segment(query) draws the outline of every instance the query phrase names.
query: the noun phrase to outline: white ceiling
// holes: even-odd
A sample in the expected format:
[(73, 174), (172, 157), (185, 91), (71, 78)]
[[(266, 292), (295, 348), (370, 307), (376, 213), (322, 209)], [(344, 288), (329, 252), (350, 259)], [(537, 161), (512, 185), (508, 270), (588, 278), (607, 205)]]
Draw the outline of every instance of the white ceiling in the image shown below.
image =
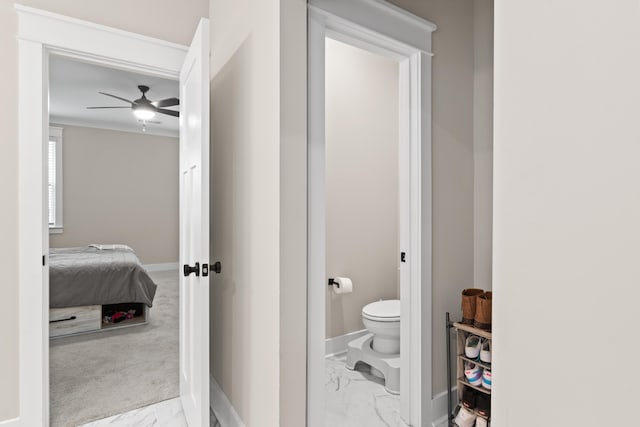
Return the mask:
[[(50, 119), (51, 123), (102, 128), (142, 133), (142, 124), (133, 114), (131, 109), (86, 109), (90, 106), (130, 106), (127, 103), (98, 93), (105, 92), (133, 101), (141, 97), (138, 85), (146, 85), (150, 88), (146, 95), (149, 100), (153, 101), (173, 97), (179, 98), (179, 86), (177, 81), (119, 70), (52, 55), (50, 63)], [(150, 134), (179, 137), (179, 118), (163, 114), (157, 114), (146, 126), (146, 133)], [(178, 105), (166, 109), (179, 110)], [(157, 125), (154, 121), (162, 122)]]

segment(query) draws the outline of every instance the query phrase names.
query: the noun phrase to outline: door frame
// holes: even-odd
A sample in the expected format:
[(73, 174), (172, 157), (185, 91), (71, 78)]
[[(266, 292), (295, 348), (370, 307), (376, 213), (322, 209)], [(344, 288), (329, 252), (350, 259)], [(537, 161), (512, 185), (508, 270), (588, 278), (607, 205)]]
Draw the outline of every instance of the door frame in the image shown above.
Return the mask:
[(18, 94), (18, 132), (19, 148), (18, 153), (19, 223), (18, 227), (19, 347), (19, 416), (15, 421), (15, 426), (49, 426), (49, 265), (48, 261), (49, 233), (47, 220), (46, 147), (48, 139), (49, 115), (48, 107), (49, 57), (53, 54), (130, 71), (177, 80), (188, 48), (185, 46), (37, 9), (16, 4), (18, 19), (18, 69), (19, 73)]
[(329, 37), (396, 60), (399, 64), (400, 182), (400, 251), (406, 252), (408, 261), (401, 273), (400, 295), (402, 316), (401, 329), (401, 416), (413, 426), (428, 426), (432, 420), (432, 242), (431, 88), (431, 34), (437, 28), (434, 24), (380, 0), (353, 0), (345, 3), (332, 0), (309, 0), (308, 17), (308, 261), (307, 296), (308, 319), (307, 364), (307, 427), (324, 427), (325, 339), (326, 302), (325, 231), (325, 38)]

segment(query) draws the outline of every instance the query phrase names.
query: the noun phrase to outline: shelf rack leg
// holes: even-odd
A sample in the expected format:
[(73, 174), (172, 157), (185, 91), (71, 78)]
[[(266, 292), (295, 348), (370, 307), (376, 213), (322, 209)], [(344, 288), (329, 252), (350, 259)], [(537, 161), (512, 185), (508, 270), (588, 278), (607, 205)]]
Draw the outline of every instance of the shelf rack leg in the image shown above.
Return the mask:
[(451, 329), (453, 324), (450, 320), (450, 313), (446, 311), (446, 340), (447, 362), (447, 393), (448, 401), (447, 399), (448, 415), (448, 427), (452, 427), (453, 425), (452, 391), (451, 370)]

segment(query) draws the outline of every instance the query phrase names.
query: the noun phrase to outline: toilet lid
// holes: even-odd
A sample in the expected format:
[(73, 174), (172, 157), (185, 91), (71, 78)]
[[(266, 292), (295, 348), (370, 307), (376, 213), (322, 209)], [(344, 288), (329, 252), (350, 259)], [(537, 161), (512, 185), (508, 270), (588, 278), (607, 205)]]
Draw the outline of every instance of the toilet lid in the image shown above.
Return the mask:
[(365, 318), (382, 321), (395, 321), (400, 319), (400, 300), (385, 300), (371, 303), (363, 307), (362, 313)]

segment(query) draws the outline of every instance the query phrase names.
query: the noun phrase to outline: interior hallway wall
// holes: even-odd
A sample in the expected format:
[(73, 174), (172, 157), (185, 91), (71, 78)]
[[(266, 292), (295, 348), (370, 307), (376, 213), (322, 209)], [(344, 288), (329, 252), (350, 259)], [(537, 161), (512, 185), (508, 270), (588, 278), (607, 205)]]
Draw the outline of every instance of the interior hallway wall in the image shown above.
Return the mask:
[[(12, 1), (1, 1), (0, 6), (0, 39), (2, 43), (3, 65), (0, 69), (0, 87), (5, 95), (0, 103), (0, 115), (2, 119), (0, 151), (0, 216), (3, 226), (0, 254), (0, 267), (5, 273), (0, 286), (0, 307), (7, 320), (0, 325), (0, 373), (0, 421), (18, 416), (18, 309), (18, 278), (14, 268), (18, 263), (16, 248), (19, 243), (17, 233), (18, 211), (17, 172), (17, 89), (18, 85), (17, 62), (17, 20)], [(134, 3), (127, 0), (100, 0), (90, 1), (61, 0), (53, 2), (45, 0), (24, 0), (17, 3), (62, 13), (70, 16), (183, 44), (189, 44), (200, 17), (209, 17), (208, 0), (195, 0), (187, 2), (177, 2), (170, 0), (139, 0)], [(146, 15), (149, 19), (139, 19)]]
[(212, 33), (211, 79), (212, 197), (212, 257), (223, 264), (222, 274), (213, 276), (211, 298), (211, 366), (213, 375), (247, 426), (298, 427), (305, 424), (306, 410), (306, 84), (306, 0), (250, 0), (242, 2), (227, 0), (211, 0)]
[(433, 0), (427, 1), (405, 0), (391, 0), (394, 4), (436, 24), (439, 28), (433, 33), (432, 116), (433, 236), (432, 308), (433, 356), (432, 368), (433, 374), (432, 392), (434, 396), (446, 390), (446, 360), (444, 319), (446, 311), (451, 312), (453, 319), (461, 317), (460, 292), (474, 283), (474, 117), (473, 105), (474, 85), (474, 19), (473, 0)]
[(243, 421), (248, 426), (276, 427), (279, 423), (279, 318), (280, 175), (279, 30), (279, 0), (251, 0), (240, 2), (225, 0), (211, 0), (211, 138), (212, 222), (211, 257), (222, 262), (222, 273), (211, 277), (211, 369), (214, 377)]
[(190, 0), (186, 2), (177, 2), (173, 0), (137, 0), (133, 2), (129, 0), (94, 0), (90, 1), (64, 0), (13, 0), (18, 4), (33, 7), (92, 22), (184, 45), (190, 44), (200, 18), (209, 16), (209, 5), (207, 0)]
[(15, 267), (18, 263), (17, 249), (18, 241), (18, 186), (17, 182), (18, 170), (17, 115), (18, 83), (17, 44), (16, 40), (17, 22), (12, 2), (3, 0), (0, 4), (0, 44), (3, 54), (3, 65), (0, 69), (0, 91), (3, 95), (0, 100), (0, 222), (3, 226), (0, 236), (0, 270), (4, 272), (0, 282), (0, 310), (6, 318), (0, 325), (0, 385), (0, 421), (18, 416), (18, 316), (18, 275)]
[(55, 125), (63, 128), (63, 234), (50, 234), (50, 247), (66, 247), (85, 246), (92, 243), (123, 243), (132, 247), (143, 264), (177, 262), (179, 245), (178, 230), (179, 179), (178, 174), (179, 140), (175, 138), (136, 133), (63, 125)]
[(492, 288), (492, 215), (493, 193), (493, 6), (494, 0), (473, 0), (474, 10), (474, 75), (473, 118), (474, 174), (474, 287), (488, 290)]
[[(637, 0), (606, 1), (582, 0), (520, 2), (496, 0), (495, 8), (494, 272), (493, 387), (492, 427), (575, 426), (595, 427), (634, 424), (638, 392), (633, 376), (638, 345), (636, 330), (640, 297), (640, 168), (638, 164), (640, 157), (640, 5)], [(529, 360), (537, 381), (522, 381)], [(539, 403), (533, 412), (531, 402)]]
[(335, 40), (327, 38), (325, 43), (326, 179), (326, 277), (345, 276), (351, 278), (355, 288), (351, 294), (335, 294), (332, 287), (326, 286), (326, 337), (329, 338), (364, 329), (361, 311), (365, 305), (380, 299), (399, 299), (398, 275), (399, 261), (398, 239), (399, 228), (399, 66), (396, 61)]

